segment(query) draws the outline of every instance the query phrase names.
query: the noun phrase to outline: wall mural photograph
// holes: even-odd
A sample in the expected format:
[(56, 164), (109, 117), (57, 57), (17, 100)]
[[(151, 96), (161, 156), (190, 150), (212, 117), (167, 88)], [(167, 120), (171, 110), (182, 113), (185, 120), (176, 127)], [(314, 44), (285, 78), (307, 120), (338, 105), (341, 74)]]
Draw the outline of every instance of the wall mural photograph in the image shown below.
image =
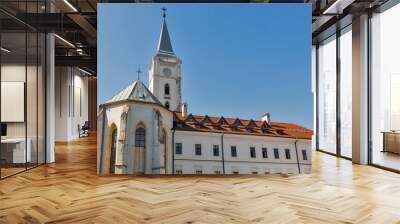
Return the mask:
[[(299, 7), (287, 7), (299, 20), (285, 20), (273, 6), (261, 5), (208, 5), (170, 4), (164, 5), (144, 4), (103, 4), (99, 6), (98, 101), (97, 145), (98, 149), (98, 173), (102, 175), (125, 174), (207, 174), (214, 175), (259, 174), (306, 174), (311, 172), (312, 118), (312, 107), (304, 107), (304, 103), (312, 106), (312, 96), (309, 77), (311, 61), (309, 42), (311, 37), (305, 30), (309, 30), (309, 6)], [(269, 17), (282, 18), (279, 22), (269, 21)], [(283, 38), (280, 45), (272, 43), (278, 38)], [(306, 83), (302, 86), (296, 85), (297, 80)], [(294, 29), (282, 29), (289, 24)], [(101, 18), (115, 18), (109, 21)]]
[(204, 223), (369, 223), (400, 224), (400, 31), (400, 0), (375, 0), (359, 1), (337, 0), (212, 1), (208, 0), (185, 1), (145, 0), (0, 0), (0, 223), (169, 223), (173, 224)]

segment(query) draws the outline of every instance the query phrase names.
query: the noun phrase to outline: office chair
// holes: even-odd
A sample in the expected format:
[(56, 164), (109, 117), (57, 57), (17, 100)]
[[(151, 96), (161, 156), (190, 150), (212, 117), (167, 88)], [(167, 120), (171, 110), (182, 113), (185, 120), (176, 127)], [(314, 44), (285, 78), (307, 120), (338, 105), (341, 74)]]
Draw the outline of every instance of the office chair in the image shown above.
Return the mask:
[(85, 137), (89, 136), (89, 132), (90, 126), (89, 121), (85, 121), (84, 125), (83, 126), (79, 128), (79, 124), (78, 126), (79, 130), (79, 138), (81, 137)]

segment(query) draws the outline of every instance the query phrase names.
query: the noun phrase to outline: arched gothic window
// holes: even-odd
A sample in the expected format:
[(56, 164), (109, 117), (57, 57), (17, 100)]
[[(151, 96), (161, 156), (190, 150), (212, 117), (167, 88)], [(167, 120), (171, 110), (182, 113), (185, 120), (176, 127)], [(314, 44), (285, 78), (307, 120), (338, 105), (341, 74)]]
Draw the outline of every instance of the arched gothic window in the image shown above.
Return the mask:
[(164, 128), (162, 131), (162, 133), (160, 141), (161, 144), (165, 144), (166, 142), (166, 132)]
[(170, 87), (168, 83), (166, 83), (164, 87), (164, 94), (166, 95), (170, 95)]
[(145, 128), (141, 127), (139, 127), (136, 129), (135, 136), (135, 147), (143, 147), (144, 149), (145, 145)]
[(165, 129), (163, 129), (162, 132), (162, 139), (161, 143), (163, 144), (163, 148), (160, 150), (162, 150), (161, 155), (163, 155), (163, 165), (161, 166), (164, 166), (164, 171), (166, 175), (167, 171), (167, 135)]
[(116, 156), (117, 138), (117, 129), (115, 128), (112, 133), (111, 138), (111, 148), (110, 165), (110, 173), (113, 174), (115, 173), (115, 166)]

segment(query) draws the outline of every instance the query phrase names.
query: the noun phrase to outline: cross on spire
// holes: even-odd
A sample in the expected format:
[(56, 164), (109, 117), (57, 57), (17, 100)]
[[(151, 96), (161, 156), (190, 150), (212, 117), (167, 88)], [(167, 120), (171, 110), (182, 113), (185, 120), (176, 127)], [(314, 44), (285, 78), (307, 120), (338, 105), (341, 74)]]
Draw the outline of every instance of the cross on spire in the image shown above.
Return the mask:
[(137, 79), (138, 80), (140, 80), (140, 75), (142, 72), (140, 68), (140, 66), (139, 66), (137, 71), (136, 71), (138, 76)]
[(162, 8), (163, 14), (163, 18), (166, 18), (166, 13), (167, 9), (164, 7)]

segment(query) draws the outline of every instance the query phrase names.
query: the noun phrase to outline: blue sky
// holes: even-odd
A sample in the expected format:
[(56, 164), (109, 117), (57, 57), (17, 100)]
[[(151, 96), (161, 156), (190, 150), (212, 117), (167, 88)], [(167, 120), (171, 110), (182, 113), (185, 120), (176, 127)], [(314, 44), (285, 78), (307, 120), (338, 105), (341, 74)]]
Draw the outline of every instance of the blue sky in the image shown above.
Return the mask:
[(183, 101), (188, 102), (189, 113), (229, 117), (237, 117), (245, 119), (259, 119), (263, 113), (270, 112), (272, 121), (296, 123), (312, 129), (311, 57), (311, 5), (307, 4), (100, 4), (98, 8), (98, 102), (103, 103), (136, 79), (138, 66), (144, 71), (140, 78), (147, 86), (148, 82), (147, 68), (156, 52), (162, 21), (161, 7), (167, 7), (167, 21), (174, 51), (182, 60), (182, 86)]

